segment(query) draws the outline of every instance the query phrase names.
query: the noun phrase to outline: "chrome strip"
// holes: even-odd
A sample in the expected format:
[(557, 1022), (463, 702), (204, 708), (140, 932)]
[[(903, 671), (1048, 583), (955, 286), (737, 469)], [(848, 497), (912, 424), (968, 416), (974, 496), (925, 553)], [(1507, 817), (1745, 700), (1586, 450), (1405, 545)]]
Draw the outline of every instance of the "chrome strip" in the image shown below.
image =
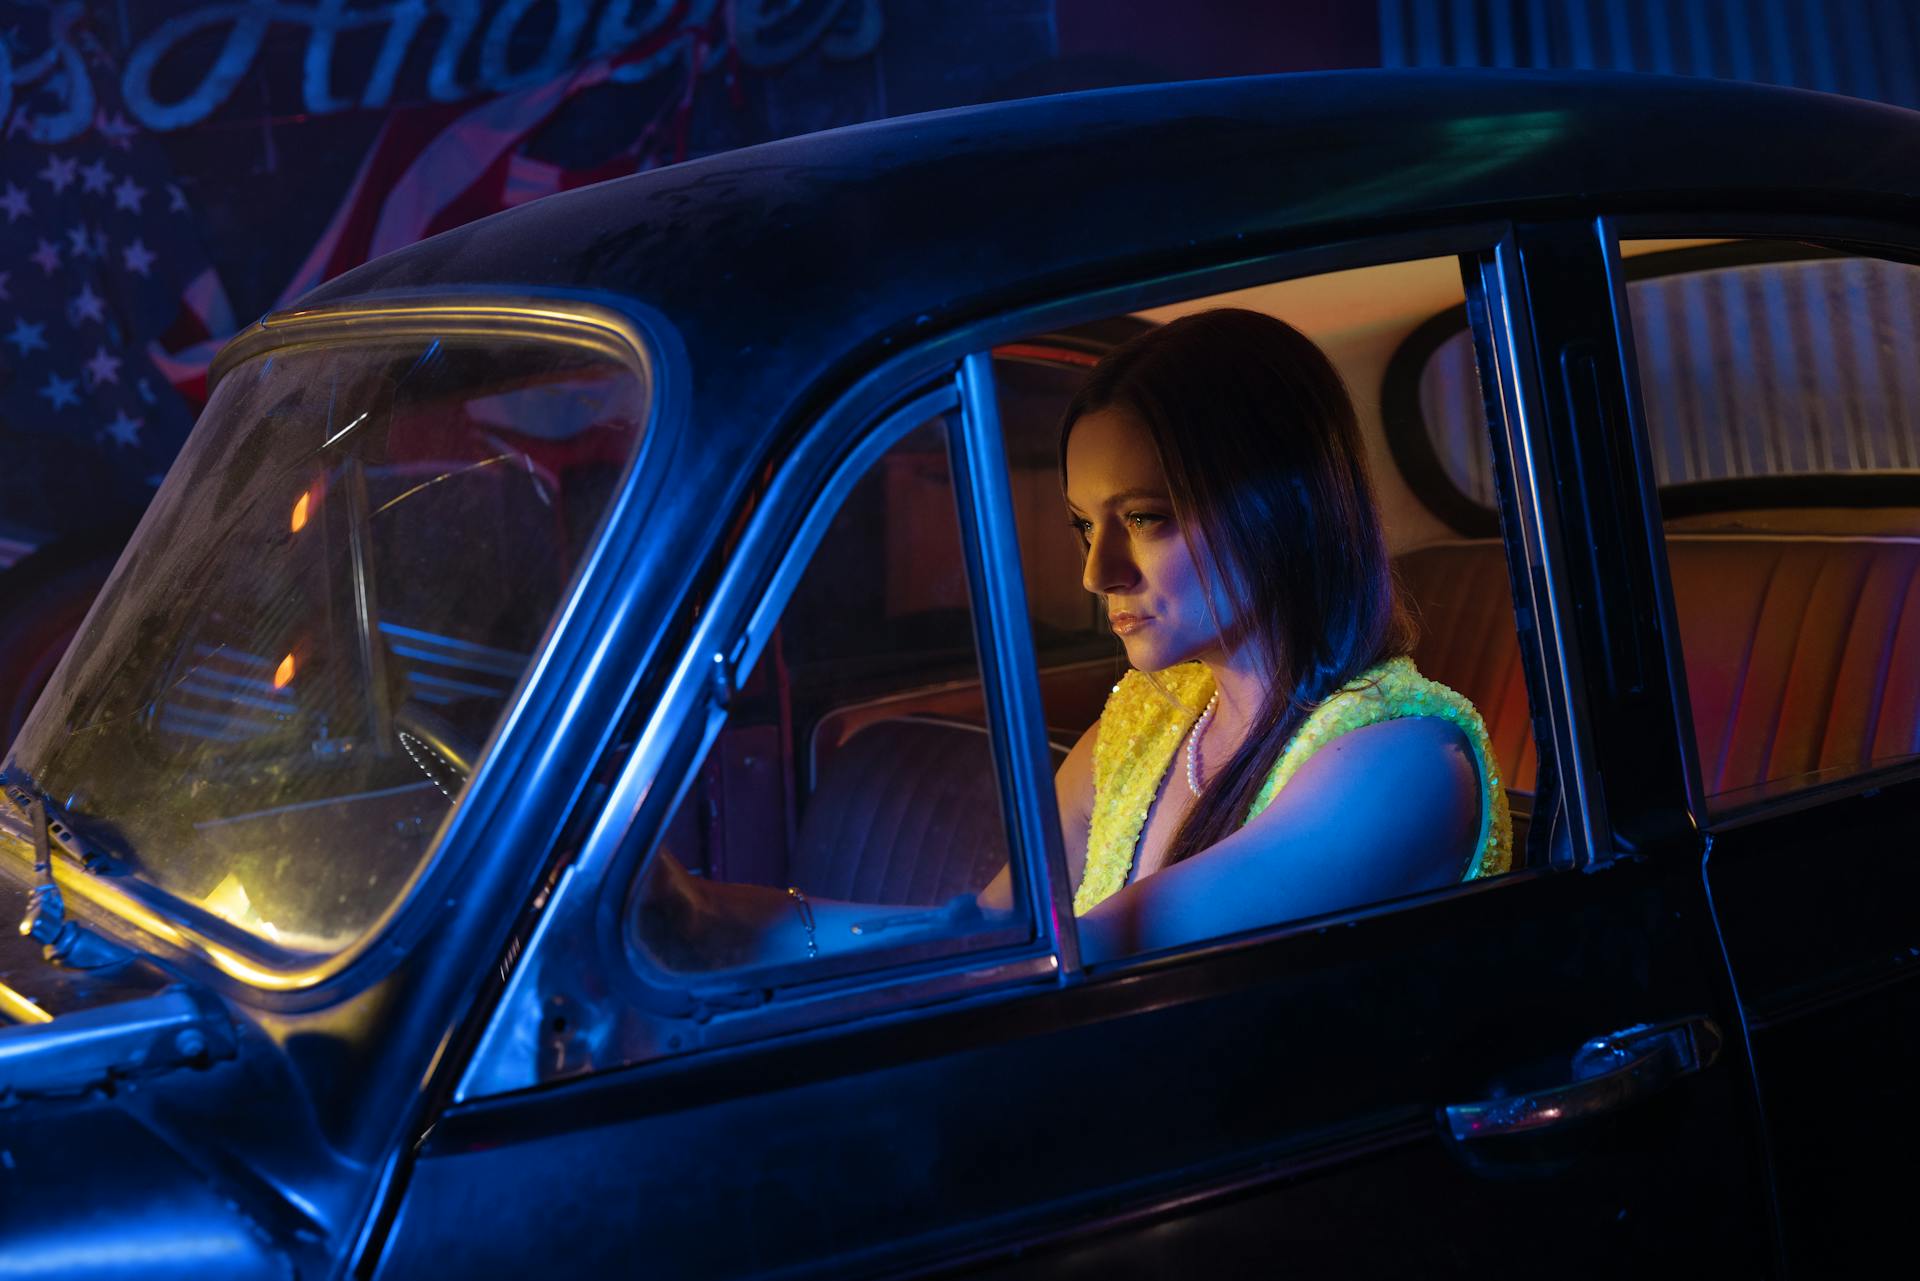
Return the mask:
[(1528, 594), (1533, 601), (1536, 632), (1541, 644), (1542, 669), (1548, 678), (1549, 715), (1557, 722), (1553, 751), (1567, 753), (1558, 763), (1558, 773), (1569, 818), (1579, 835), (1574, 850), (1576, 861), (1589, 866), (1610, 846), (1602, 793), (1591, 777), (1584, 719), (1576, 706), (1583, 685), (1578, 656), (1564, 640), (1572, 626), (1574, 608), (1558, 580), (1557, 568), (1563, 561), (1553, 523), (1548, 517), (1553, 499), (1541, 491), (1541, 478), (1552, 478), (1551, 466), (1534, 447), (1543, 428), (1537, 358), (1529, 332), (1523, 332), (1517, 320), (1529, 307), (1516, 239), (1510, 229), (1494, 247), (1491, 273), (1482, 272), (1483, 289), (1497, 342), (1496, 365), (1510, 422), (1508, 432), (1522, 535), (1527, 540)]
[[(763, 516), (743, 540), (734, 560), (758, 565), (779, 534), (778, 523), (767, 514), (784, 510), (790, 502), (810, 501), (811, 506), (745, 628), (745, 645), (731, 664), (734, 679), (752, 670), (821, 539), (850, 489), (888, 449), (927, 421), (957, 409), (960, 401), (953, 386), (940, 386), (921, 395), (892, 412), (879, 427), (857, 443), (818, 495), (808, 501), (804, 493), (804, 479), (790, 469), (775, 480), (763, 507)], [(749, 590), (746, 584), (723, 583), (716, 600)]]
[(1057, 813), (1018, 538), (990, 353), (976, 352), (964, 357), (958, 380), (963, 422), (959, 440), (952, 447), (956, 487), (967, 496), (959, 506), (975, 597), (975, 632), (983, 670), (990, 727), (999, 732), (1007, 751), (994, 753), (1014, 859), (1044, 941), (1059, 958), (1062, 981), (1072, 980), (1080, 968), (1070, 880)]
[(51, 1022), (55, 1016), (26, 996), (4, 982), (0, 982), (0, 1014), (16, 1024), (35, 1024)]
[(1627, 433), (1638, 483), (1632, 486), (1638, 504), (1628, 535), (1637, 527), (1647, 546), (1659, 635), (1656, 640), (1672, 696), (1673, 739), (1682, 771), (1682, 786), (1691, 823), (1697, 832), (1704, 827), (1708, 810), (1678, 616), (1652, 449), (1652, 437), (1644, 403), (1633, 324), (1618, 238), (1609, 219), (1603, 215), (1593, 221), (1593, 231), (1601, 250), (1614, 320), (1614, 338), (1623, 366), (1623, 392), (1627, 418), (1618, 426)]
[(644, 366), (649, 346), (634, 321), (614, 309), (582, 301), (477, 296), (452, 300), (445, 292), (417, 298), (389, 298), (272, 314), (232, 337), (218, 352), (209, 368), (208, 394), (236, 367), (261, 354), (312, 344), (335, 344), (412, 334), (458, 334), (551, 340), (556, 326), (588, 330), (609, 355), (629, 362), (638, 353)]

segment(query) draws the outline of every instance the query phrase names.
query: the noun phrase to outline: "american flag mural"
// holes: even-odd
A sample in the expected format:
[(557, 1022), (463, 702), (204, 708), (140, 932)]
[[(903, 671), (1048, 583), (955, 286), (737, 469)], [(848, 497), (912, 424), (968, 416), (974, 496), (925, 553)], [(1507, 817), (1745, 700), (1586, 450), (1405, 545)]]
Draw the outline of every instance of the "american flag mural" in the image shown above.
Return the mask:
[(83, 136), (36, 146), (19, 109), (8, 116), (0, 159), (0, 444), (7, 454), (0, 494), (0, 559), (11, 560), (41, 538), (73, 531), (102, 507), (138, 507), (165, 469), (190, 425), (204, 377), (204, 361), (195, 352), (234, 330), (234, 317), (202, 245), (194, 214), (161, 148), (114, 106), (103, 101)]

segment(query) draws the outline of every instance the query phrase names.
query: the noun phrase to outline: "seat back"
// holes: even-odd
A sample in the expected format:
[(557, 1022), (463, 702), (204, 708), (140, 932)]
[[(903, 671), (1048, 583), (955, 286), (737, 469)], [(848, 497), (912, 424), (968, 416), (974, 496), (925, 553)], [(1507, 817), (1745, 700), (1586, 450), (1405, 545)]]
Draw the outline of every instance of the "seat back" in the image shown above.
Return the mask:
[[(1709, 796), (1741, 792), (1822, 771), (1839, 773), (1920, 751), (1920, 536), (1672, 532), (1667, 542), (1703, 782)], [(1471, 698), (1486, 718), (1502, 768), (1515, 789), (1531, 790), (1536, 765), (1503, 550), (1495, 541), (1432, 546), (1401, 556), (1396, 566), (1422, 630), (1414, 658), (1425, 673)]]
[(1704, 785), (1708, 795), (1733, 793), (1819, 772), (1847, 773), (1871, 763), (1920, 751), (1920, 537), (1845, 537), (1688, 534), (1670, 538), (1674, 583)]
[[(824, 760), (817, 786), (802, 814), (791, 863), (792, 882), (809, 895), (870, 903), (935, 905), (985, 886), (1009, 858), (988, 733), (981, 727), (951, 720), (911, 716), (866, 722)], [(1054, 748), (1056, 767), (1062, 754)]]
[(1419, 630), (1413, 658), (1423, 674), (1470, 698), (1485, 722), (1502, 775), (1511, 790), (1530, 793), (1534, 790), (1537, 758), (1503, 546), (1496, 541), (1436, 545), (1403, 555), (1395, 562), (1396, 573)]

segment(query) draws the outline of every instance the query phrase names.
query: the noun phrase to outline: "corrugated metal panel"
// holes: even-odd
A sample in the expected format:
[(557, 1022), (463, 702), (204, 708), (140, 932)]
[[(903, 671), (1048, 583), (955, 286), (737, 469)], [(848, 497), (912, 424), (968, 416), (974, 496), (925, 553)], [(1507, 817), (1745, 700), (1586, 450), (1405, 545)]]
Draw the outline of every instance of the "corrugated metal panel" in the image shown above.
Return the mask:
[[(1920, 467), (1920, 427), (1910, 415), (1920, 404), (1920, 346), (1914, 334), (1920, 271), (1860, 260), (1729, 269), (1639, 282), (1630, 288), (1643, 383), (1662, 483), (1766, 475)], [(1802, 87), (1920, 108), (1920, 5), (1910, 0), (1379, 0), (1382, 60), (1385, 66), (1625, 70), (1723, 78)], [(1460, 401), (1460, 378), (1472, 375), (1472, 350), (1464, 336), (1437, 351), (1421, 381), (1421, 402), (1442, 464), (1463, 493), (1491, 504), (1478, 405)]]
[[(1627, 286), (1644, 402), (1650, 424), (1656, 474), (1660, 485), (1764, 476), (1903, 471), (1920, 468), (1920, 268), (1870, 259), (1831, 258), (1726, 267), (1634, 281)], [(1436, 453), (1454, 486), (1489, 507), (1493, 499), (1470, 337), (1464, 331), (1438, 347), (1420, 376), (1420, 405)]]
[(1920, 107), (1920, 7), (1907, 0), (1516, 0), (1379, 0), (1383, 66), (1452, 66), (1627, 70), (1736, 79), (1801, 87)]

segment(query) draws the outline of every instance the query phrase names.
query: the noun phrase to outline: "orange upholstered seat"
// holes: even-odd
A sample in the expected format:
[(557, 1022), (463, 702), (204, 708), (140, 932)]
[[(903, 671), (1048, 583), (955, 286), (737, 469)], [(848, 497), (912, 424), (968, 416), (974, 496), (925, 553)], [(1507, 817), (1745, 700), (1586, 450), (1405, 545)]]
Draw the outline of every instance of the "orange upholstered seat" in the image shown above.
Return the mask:
[[(1920, 751), (1920, 536), (1671, 533), (1668, 545), (1700, 761), (1708, 795), (1726, 795), (1819, 773), (1838, 775)], [(1494, 542), (1431, 546), (1401, 557), (1398, 569), (1423, 631), (1415, 656), (1423, 671), (1469, 696), (1480, 707), (1513, 788), (1531, 790), (1536, 764), (1502, 549)]]

